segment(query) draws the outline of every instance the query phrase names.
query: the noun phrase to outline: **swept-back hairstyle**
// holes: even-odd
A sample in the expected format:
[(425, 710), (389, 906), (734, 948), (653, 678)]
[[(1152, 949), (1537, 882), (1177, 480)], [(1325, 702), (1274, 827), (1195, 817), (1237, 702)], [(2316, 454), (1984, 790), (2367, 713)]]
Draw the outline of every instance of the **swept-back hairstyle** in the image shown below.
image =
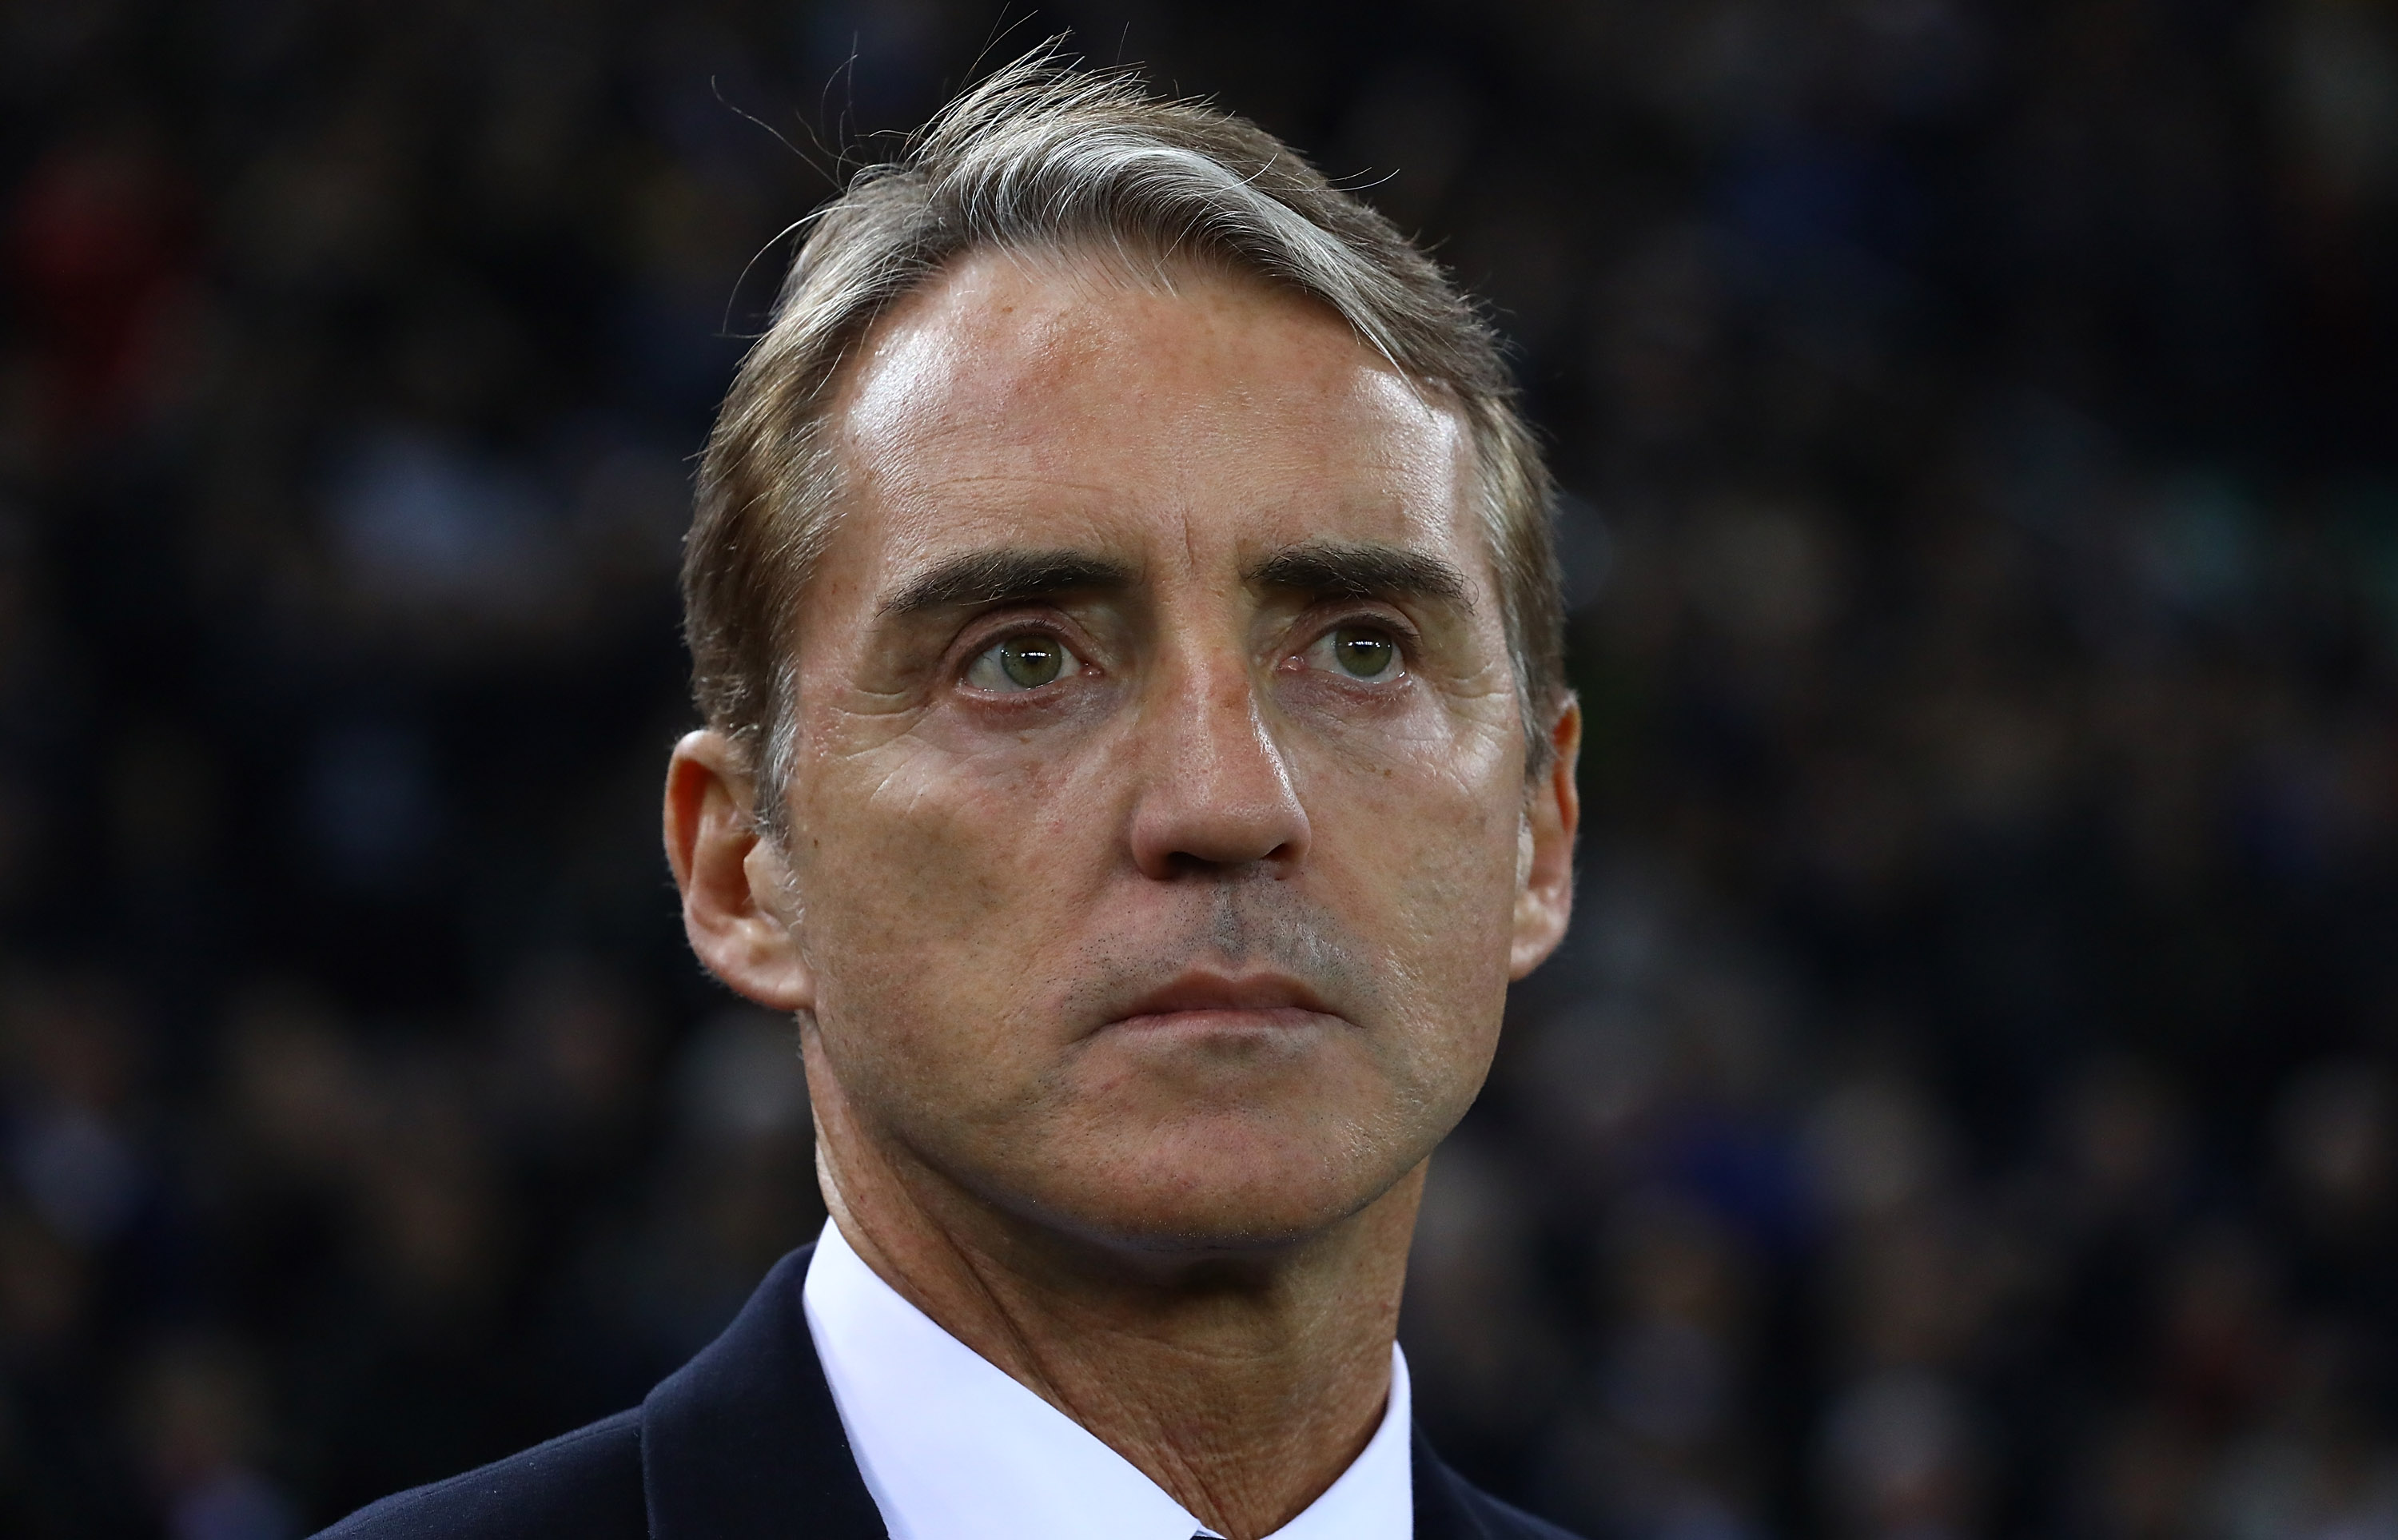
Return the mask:
[(681, 577), (696, 700), (708, 723), (740, 743), (761, 784), (760, 822), (776, 835), (790, 750), (792, 618), (836, 514), (841, 490), (824, 427), (840, 373), (867, 329), (896, 301), (972, 251), (1086, 251), (1153, 262), (1192, 261), (1249, 275), (1326, 304), (1398, 370), (1462, 410), (1475, 452), (1481, 519), (1494, 563), (1531, 769), (1546, 764), (1549, 723), (1562, 697), (1561, 619), (1546, 468), (1519, 413), (1495, 334), (1441, 271), (1379, 213), (1327, 181), (1259, 126), (1198, 102), (1157, 98), (1133, 74), (1073, 69), (1052, 42), (998, 71), (953, 100), (889, 162), (858, 170), (840, 195), (812, 215), (765, 331), (745, 357), (706, 447)]

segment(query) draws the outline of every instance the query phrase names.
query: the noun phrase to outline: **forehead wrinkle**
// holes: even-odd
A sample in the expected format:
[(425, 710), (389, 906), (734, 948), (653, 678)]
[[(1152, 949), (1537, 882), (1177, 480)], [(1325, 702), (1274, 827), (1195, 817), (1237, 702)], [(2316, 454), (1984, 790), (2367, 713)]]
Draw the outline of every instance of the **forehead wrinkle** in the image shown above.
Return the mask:
[[(1381, 503), (1410, 524), (1427, 514), (1479, 547), (1478, 524), (1470, 512), (1468, 433), (1457, 408), (1369, 352), (1333, 314), (1276, 290), (1193, 270), (1191, 283), (1161, 292), (1087, 257), (990, 251), (968, 258), (910, 295), (878, 322), (836, 406), (839, 468), (851, 492), (879, 500), (938, 545), (957, 524), (1004, 520), (1047, 490), (1083, 507), (1045, 509), (1039, 544), (1084, 546), (1085, 535), (1056, 529), (1047, 515), (1071, 512), (1076, 524), (1131, 495), (1180, 523), (1184, 559), (1198, 565), (1213, 528), (1264, 501), (1291, 503), (1327, 475), (1345, 483), (1343, 503)], [(1097, 394), (1121, 385), (1149, 404), (1113, 414), (1140, 423), (1141, 453), (1133, 461), (1105, 452), (1122, 442), (1056, 434), (1045, 425), (1052, 410), (1088, 416)], [(1240, 418), (1266, 413), (1321, 432), (1240, 431)], [(1153, 370), (1137, 342), (1163, 326), (1172, 345)], [(1116, 296), (1150, 314), (1111, 318), (1104, 314)], [(1222, 466), (1251, 486), (1223, 486)], [(1108, 476), (1122, 465), (1133, 479)]]
[[(950, 368), (963, 346), (997, 341), (1015, 355), (999, 393), (1044, 388), (1081, 374), (1092, 360), (1111, 355), (1138, 363), (1145, 379), (1214, 353), (1209, 365), (1254, 363), (1259, 354), (1314, 353), (1318, 379), (1337, 372), (1340, 388), (1354, 392), (1358, 373), (1377, 381), (1374, 393), (1403, 392), (1417, 416), (1448, 415), (1421, 383), (1395, 371), (1323, 304), (1245, 275), (1179, 261), (1169, 264), (1192, 281), (1161, 288), (1124, 272), (1121, 262), (1098, 253), (1037, 254), (997, 248), (970, 253), (909, 294), (875, 323), (851, 376), (845, 412), (855, 428), (882, 415), (878, 398), (889, 395), (902, 416), (923, 389), (887, 392), (893, 369), (904, 369), (920, 388), (935, 371), (953, 392), (963, 371)], [(1104, 323), (1098, 315), (1120, 301), (1149, 315), (1131, 317), (1134, 329), (1151, 329), (1149, 319), (1169, 309), (1186, 325), (1179, 344), (1164, 354), (1127, 346), (1125, 325)], [(1233, 387), (1230, 394), (1254, 405), (1242, 368), (1208, 370)], [(1303, 333), (1313, 345), (1339, 339), (1340, 347), (1293, 346)]]

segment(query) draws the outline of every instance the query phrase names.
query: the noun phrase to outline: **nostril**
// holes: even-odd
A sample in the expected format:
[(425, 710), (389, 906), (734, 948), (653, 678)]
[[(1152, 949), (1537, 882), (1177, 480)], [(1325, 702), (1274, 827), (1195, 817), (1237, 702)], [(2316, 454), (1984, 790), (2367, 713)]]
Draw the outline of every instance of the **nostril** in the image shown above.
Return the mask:
[(1185, 795), (1162, 797), (1148, 803), (1136, 818), (1132, 832), (1136, 856), (1143, 869), (1157, 877), (1190, 876), (1267, 864), (1287, 865), (1305, 849), (1307, 822), (1295, 798), (1286, 797), (1242, 803), (1213, 803)]
[(1284, 842), (1258, 855), (1225, 856), (1185, 850), (1169, 852), (1164, 862), (1164, 875), (1170, 877), (1222, 875), (1230, 872), (1257, 867), (1277, 870), (1287, 864), (1292, 847)]

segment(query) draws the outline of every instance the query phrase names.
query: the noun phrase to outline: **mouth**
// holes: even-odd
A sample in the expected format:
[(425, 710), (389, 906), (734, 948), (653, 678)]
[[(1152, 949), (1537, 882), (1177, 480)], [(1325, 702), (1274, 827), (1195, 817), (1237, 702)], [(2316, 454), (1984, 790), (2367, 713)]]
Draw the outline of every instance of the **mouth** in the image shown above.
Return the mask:
[(1192, 973), (1131, 1003), (1105, 1029), (1150, 1033), (1233, 1033), (1314, 1028), (1340, 1020), (1317, 996), (1299, 981), (1281, 975), (1259, 975), (1235, 978)]

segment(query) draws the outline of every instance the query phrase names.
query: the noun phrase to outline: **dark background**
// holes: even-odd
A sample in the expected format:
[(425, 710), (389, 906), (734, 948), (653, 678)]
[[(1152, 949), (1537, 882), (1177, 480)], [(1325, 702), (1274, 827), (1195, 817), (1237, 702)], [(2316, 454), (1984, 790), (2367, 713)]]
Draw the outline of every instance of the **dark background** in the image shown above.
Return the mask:
[(1260, 118), (1386, 207), (1495, 305), (1566, 486), (1575, 671), (1590, 717), (1581, 916), (1564, 954), (1521, 991), (1489, 1093), (1435, 1168), (1404, 1332), (1435, 1438), (1493, 1489), (1605, 1538), (2395, 1535), (2391, 1054), (2398, 1047), (2398, 454), (2393, 453), (2398, 13), (2372, 0), (1720, 0), (1017, 7), (1009, 30), (975, 4), (16, 0), (0, 11), (0, 1533), (270, 1540), (625, 1405), (694, 1347), (820, 1214), (788, 1030), (704, 981), (685, 953), (654, 827), (665, 750), (689, 720), (671, 583), (693, 452), (787, 250), (775, 234), (971, 71), (1056, 29)]

